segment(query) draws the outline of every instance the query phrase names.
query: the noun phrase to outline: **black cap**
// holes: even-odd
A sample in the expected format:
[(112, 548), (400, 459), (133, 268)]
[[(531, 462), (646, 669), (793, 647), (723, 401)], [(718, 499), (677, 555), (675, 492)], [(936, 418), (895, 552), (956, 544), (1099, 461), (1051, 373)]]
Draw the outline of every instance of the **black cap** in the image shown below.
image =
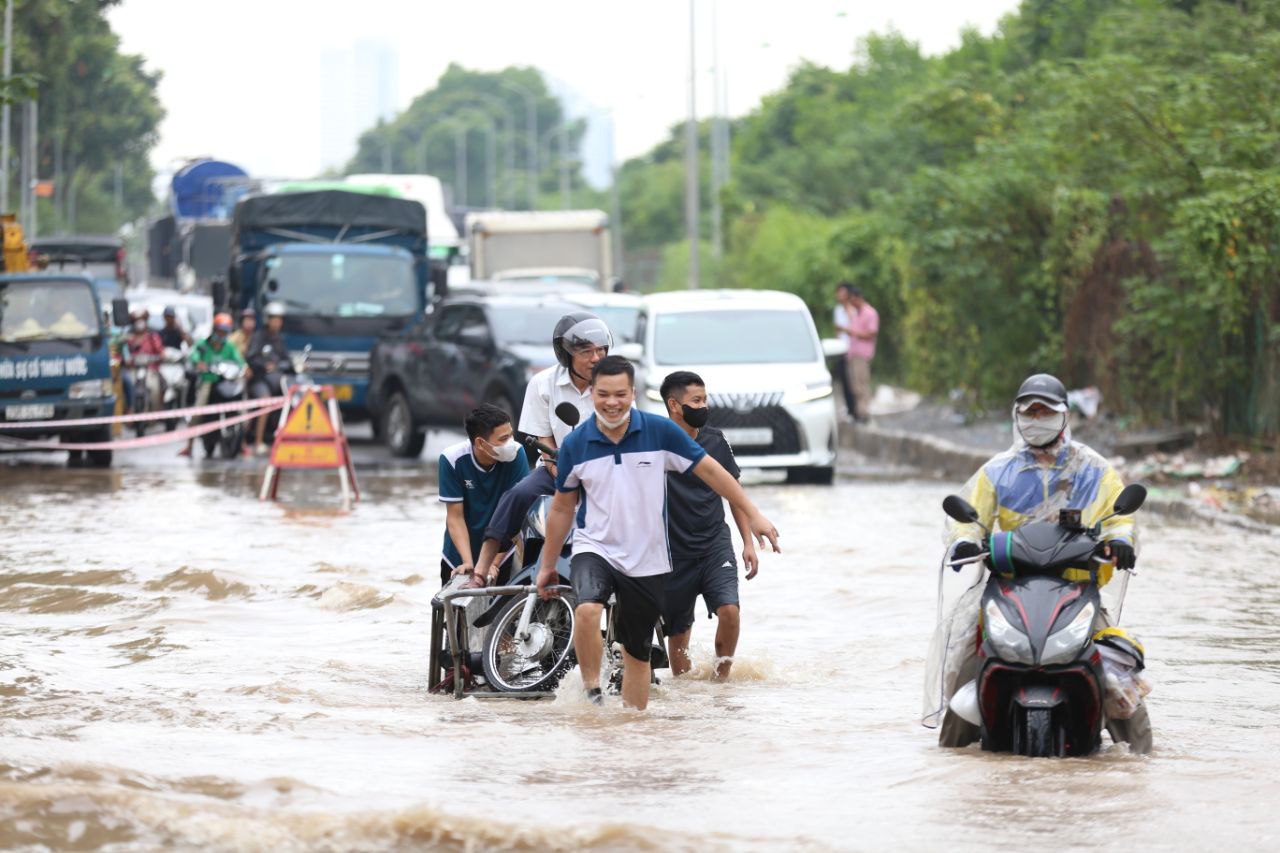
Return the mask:
[(1066, 411), (1068, 407), (1067, 393), (1065, 387), (1061, 381), (1052, 375), (1043, 373), (1030, 376), (1023, 382), (1018, 391), (1016, 401), (1019, 405), (1034, 402), (1040, 402), (1058, 411)]

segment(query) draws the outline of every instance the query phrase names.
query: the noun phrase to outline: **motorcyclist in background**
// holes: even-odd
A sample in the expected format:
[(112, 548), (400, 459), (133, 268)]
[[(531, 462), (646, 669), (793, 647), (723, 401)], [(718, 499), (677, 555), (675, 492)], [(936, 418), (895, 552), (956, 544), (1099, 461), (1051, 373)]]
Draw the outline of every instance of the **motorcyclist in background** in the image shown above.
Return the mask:
[[(190, 360), (198, 374), (195, 401), (196, 406), (207, 405), (213, 384), (220, 379), (214, 368), (222, 362), (230, 362), (244, 366), (246, 361), (229, 338), (233, 325), (231, 316), (226, 313), (219, 313), (214, 318), (213, 329), (209, 337), (199, 342), (191, 353)], [(191, 456), (193, 439), (189, 439), (185, 448), (179, 452), (179, 456)]]
[[(1021, 383), (1013, 408), (1016, 439), (1013, 447), (991, 458), (971, 477), (959, 495), (978, 510), (980, 523), (992, 531), (1010, 531), (1032, 521), (1057, 522), (1062, 509), (1079, 509), (1084, 526), (1092, 526), (1108, 515), (1124, 484), (1113, 466), (1094, 450), (1072, 438), (1068, 422), (1068, 400), (1064, 384), (1051, 374), (1034, 374)], [(1103, 555), (1114, 563), (1098, 567), (1098, 584), (1103, 587), (1112, 579), (1115, 569), (1132, 569), (1136, 562), (1136, 537), (1133, 516), (1116, 516), (1102, 522)], [(976, 675), (978, 644), (963, 636), (964, 627), (949, 635), (959, 638), (942, 666), (944, 700), (949, 701), (955, 690)], [(976, 557), (986, 550), (981, 527), (949, 520), (947, 532), (948, 562)], [(977, 583), (961, 597), (949, 616), (952, 627), (975, 625), (984, 584)], [(1089, 581), (1088, 571), (1071, 569), (1062, 574), (1067, 581)], [(1104, 608), (1099, 610), (1095, 631), (1113, 624), (1113, 620)], [(1120, 728), (1134, 720), (1108, 723)]]
[(130, 315), (130, 327), (124, 341), (123, 362), (128, 369), (124, 373), (127, 398), (133, 411), (141, 411), (140, 399), (134, 395), (143, 393), (145, 389), (136, 389), (133, 383), (133, 369), (140, 366), (139, 361), (148, 361), (144, 375), (146, 387), (145, 392), (150, 399), (152, 411), (161, 408), (161, 382), (158, 371), (160, 358), (163, 354), (164, 346), (160, 336), (148, 328), (149, 312), (146, 308), (133, 310)]
[(191, 336), (178, 324), (175, 308), (171, 305), (165, 307), (163, 311), (163, 326), (159, 333), (164, 346), (168, 348), (181, 349), (185, 346), (191, 346), (193, 342)]
[[(282, 395), (282, 376), (293, 371), (290, 354), (282, 333), (285, 313), (284, 303), (275, 301), (268, 304), (265, 309), (266, 325), (255, 332), (249, 345), (246, 358), (254, 378), (249, 390), (251, 398), (258, 399)], [(256, 420), (255, 453), (264, 456), (268, 449), (264, 442), (265, 432), (269, 415), (263, 415)]]

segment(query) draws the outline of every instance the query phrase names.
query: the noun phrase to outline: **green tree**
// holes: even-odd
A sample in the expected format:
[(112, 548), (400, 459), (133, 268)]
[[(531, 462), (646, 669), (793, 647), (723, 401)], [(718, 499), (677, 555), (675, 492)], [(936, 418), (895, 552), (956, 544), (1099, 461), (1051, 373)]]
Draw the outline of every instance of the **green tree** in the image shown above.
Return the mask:
[[(160, 74), (145, 70), (142, 57), (120, 53), (120, 43), (106, 19), (105, 11), (120, 1), (68, 2), (61, 0), (17, 0), (14, 9), (14, 71), (33, 83), (39, 103), (38, 178), (54, 181), (54, 198), (41, 202), (39, 213), (41, 232), (74, 230), (109, 232), (146, 211), (153, 201), (151, 185), (154, 176), (148, 160), (163, 114), (156, 92)], [(21, 130), (22, 110), (14, 109), (15, 139)], [(120, 206), (115, 201), (117, 179), (120, 186)]]

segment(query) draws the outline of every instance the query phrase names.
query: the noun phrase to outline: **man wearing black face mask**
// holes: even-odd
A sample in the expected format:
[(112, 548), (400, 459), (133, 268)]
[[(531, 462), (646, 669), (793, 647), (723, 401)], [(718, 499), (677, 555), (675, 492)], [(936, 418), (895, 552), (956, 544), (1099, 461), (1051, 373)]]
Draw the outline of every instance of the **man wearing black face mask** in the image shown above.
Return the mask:
[[(739, 635), (740, 617), (736, 560), (721, 497), (692, 473), (669, 473), (667, 484), (668, 534), (673, 570), (667, 581), (662, 615), (673, 675), (687, 673), (691, 665), (688, 650), (698, 595), (702, 595), (709, 614), (717, 617), (715, 679), (721, 681), (728, 678)], [(740, 475), (731, 447), (719, 429), (706, 425), (710, 413), (705, 385), (700, 376), (688, 371), (677, 371), (666, 376), (660, 390), (670, 418), (736, 478)], [(734, 519), (744, 543), (742, 556), (749, 581), (758, 572), (758, 559), (746, 517), (733, 508)]]

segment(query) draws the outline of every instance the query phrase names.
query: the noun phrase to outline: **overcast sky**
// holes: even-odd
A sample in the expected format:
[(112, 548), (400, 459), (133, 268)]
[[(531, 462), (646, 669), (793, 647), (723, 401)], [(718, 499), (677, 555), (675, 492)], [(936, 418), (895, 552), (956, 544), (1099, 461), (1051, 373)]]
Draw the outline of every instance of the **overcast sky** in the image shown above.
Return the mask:
[[(450, 61), (472, 69), (497, 70), (510, 65), (533, 65), (572, 88), (592, 104), (614, 110), (619, 159), (644, 152), (687, 114), (688, 0), (364, 0), (220, 0), (216, 3), (181, 0), (127, 0), (108, 15), (127, 52), (143, 54), (149, 67), (164, 72), (159, 94), (167, 114), (153, 160), (161, 171), (180, 158), (205, 154), (234, 161), (263, 176), (309, 176), (322, 169), (319, 71), (322, 53), (368, 39), (390, 42), (397, 55), (395, 103), (401, 108), (433, 86)], [(764, 95), (783, 86), (789, 70), (805, 60), (840, 68), (848, 67), (858, 37), (895, 28), (933, 54), (955, 46), (965, 25), (990, 33), (1001, 16), (1016, 8), (1018, 0), (718, 0), (720, 57), (727, 76), (729, 112), (735, 116), (750, 111)], [(699, 115), (706, 115), (711, 105), (712, 0), (697, 0)]]

